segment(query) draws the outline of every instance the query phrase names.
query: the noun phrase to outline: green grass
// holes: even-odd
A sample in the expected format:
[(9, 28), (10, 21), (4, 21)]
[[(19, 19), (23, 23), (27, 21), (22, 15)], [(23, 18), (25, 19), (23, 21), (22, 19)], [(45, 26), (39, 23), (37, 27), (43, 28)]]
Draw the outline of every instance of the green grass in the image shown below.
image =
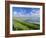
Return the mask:
[(40, 24), (36, 24), (27, 22), (22, 21), (22, 18), (21, 20), (19, 19), (13, 19), (13, 29), (14, 31), (21, 30), (36, 30), (40, 29)]

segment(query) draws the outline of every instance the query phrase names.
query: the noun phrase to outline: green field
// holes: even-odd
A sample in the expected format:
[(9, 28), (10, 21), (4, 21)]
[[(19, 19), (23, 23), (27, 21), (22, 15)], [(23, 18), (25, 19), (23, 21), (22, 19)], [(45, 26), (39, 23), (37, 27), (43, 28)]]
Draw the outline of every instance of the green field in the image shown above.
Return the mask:
[(40, 24), (38, 24), (26, 22), (22, 21), (27, 19), (29, 18), (23, 19), (25, 18), (13, 18), (13, 31), (22, 30), (39, 30), (40, 28)]

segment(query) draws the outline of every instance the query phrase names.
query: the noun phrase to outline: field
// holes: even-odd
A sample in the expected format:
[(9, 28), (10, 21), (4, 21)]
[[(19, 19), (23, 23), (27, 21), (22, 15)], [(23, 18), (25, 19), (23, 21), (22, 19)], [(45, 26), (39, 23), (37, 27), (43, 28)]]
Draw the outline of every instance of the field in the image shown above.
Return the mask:
[(17, 31), (22, 30), (39, 30), (40, 28), (40, 24), (36, 23), (35, 23), (24, 21), (30, 18), (22, 18), (14, 17), (13, 20), (13, 31), (15, 31), (19, 30)]

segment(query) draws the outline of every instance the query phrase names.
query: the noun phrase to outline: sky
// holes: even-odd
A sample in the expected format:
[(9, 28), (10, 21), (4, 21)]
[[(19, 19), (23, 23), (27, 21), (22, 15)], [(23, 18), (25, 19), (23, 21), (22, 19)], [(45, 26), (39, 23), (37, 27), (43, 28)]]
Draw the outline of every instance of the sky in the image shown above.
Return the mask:
[(30, 17), (33, 16), (31, 17), (36, 16), (34, 17), (40, 16), (40, 8), (34, 8), (22, 7), (13, 7), (12, 10), (13, 16), (18, 17)]

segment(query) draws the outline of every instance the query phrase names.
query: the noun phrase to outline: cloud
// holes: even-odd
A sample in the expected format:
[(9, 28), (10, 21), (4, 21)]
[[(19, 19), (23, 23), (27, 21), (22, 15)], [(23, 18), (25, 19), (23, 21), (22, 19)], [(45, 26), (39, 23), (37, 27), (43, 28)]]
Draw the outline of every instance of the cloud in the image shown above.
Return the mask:
[(32, 18), (33, 16), (36, 17), (40, 16), (40, 10), (35, 11), (37, 10), (32, 10), (31, 14)]
[(20, 12), (14, 11), (13, 14), (14, 12), (14, 16), (19, 17), (39, 17), (40, 15), (40, 10), (32, 10), (31, 12), (27, 13), (25, 12), (27, 11), (23, 11), (21, 10)]

